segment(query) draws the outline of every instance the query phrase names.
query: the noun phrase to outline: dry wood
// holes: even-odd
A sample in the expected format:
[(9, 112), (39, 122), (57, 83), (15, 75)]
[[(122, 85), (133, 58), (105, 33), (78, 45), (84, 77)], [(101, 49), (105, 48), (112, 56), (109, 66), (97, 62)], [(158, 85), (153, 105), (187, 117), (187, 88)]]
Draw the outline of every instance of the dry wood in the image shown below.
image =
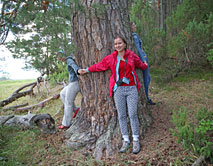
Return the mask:
[(47, 81), (48, 83), (49, 79), (47, 79), (47, 75), (46, 74), (42, 74), (41, 76), (37, 78), (37, 86), (38, 92), (40, 95), (40, 90), (41, 82), (44, 82), (44, 86), (45, 86), (47, 92), (47, 96), (49, 96), (49, 91), (47, 85)]
[(37, 127), (44, 133), (54, 133), (56, 132), (55, 123), (54, 119), (52, 118), (50, 114), (41, 114), (35, 115), (37, 114), (32, 114), (31, 112), (27, 112), (29, 113), (25, 115), (14, 115), (4, 116), (0, 116), (0, 125), (5, 126), (14, 126), (19, 127), (23, 129), (30, 129), (36, 127)]
[(36, 104), (30, 106), (18, 108), (15, 110), (20, 111), (27, 111), (34, 108), (39, 107), (43, 108), (47, 102), (54, 99), (58, 99), (60, 96), (60, 94), (57, 94), (53, 95), (53, 96), (46, 99)]
[(0, 117), (0, 124), (3, 125), (10, 119), (14, 117), (14, 115), (8, 115), (10, 116)]
[(5, 108), (3, 108), (3, 111), (11, 110), (15, 110), (20, 107), (23, 107), (29, 105), (28, 103), (24, 103), (26, 104), (22, 104), (18, 105)]
[[(11, 103), (19, 98), (20, 98), (27, 95), (32, 95), (33, 93), (33, 89), (37, 84), (37, 80), (36, 82), (30, 83), (21, 87), (18, 89), (9, 97), (8, 98), (1, 101), (0, 102), (0, 107), (3, 107)], [(31, 87), (27, 90), (22, 92), (19, 92), (26, 88), (29, 87)], [(41, 81), (43, 80), (38, 80)]]
[[(43, 75), (39, 77), (38, 76), (37, 81), (27, 84), (23, 86), (18, 89), (9, 97), (8, 98), (1, 101), (0, 102), (0, 107), (3, 107), (11, 103), (19, 98), (20, 98), (27, 95), (33, 95), (33, 89), (36, 85), (39, 89), (38, 85), (39, 87), (40, 82), (44, 82), (44, 80)], [(21, 91), (26, 88), (29, 87), (29, 89), (25, 91), (21, 92)], [(47, 96), (49, 92), (46, 86), (45, 84), (45, 86), (47, 91)]]
[[(36, 85), (36, 82), (35, 82), (25, 85), (22, 87), (18, 89), (8, 98), (1, 101), (0, 102), (0, 107), (4, 107), (4, 106), (9, 104), (18, 99), (19, 98), (20, 98), (27, 95), (33, 94), (33, 89)], [(20, 92), (21, 90), (27, 87), (28, 87), (31, 86), (29, 90), (22, 92)]]

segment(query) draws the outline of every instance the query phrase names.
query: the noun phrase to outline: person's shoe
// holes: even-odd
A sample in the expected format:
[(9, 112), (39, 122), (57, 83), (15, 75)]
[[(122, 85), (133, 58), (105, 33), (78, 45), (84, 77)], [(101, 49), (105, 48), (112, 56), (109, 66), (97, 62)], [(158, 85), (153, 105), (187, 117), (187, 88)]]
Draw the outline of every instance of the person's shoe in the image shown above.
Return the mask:
[(126, 152), (130, 145), (130, 143), (126, 141), (123, 141), (123, 144), (120, 150), (121, 154), (122, 153)]
[(133, 141), (133, 149), (132, 153), (135, 154), (139, 153), (140, 151), (140, 145), (139, 140), (137, 141)]
[(80, 107), (76, 109), (74, 113), (73, 118), (75, 118), (77, 114), (80, 109)]
[(58, 126), (59, 129), (68, 129), (69, 127), (62, 125)]
[(149, 105), (155, 105), (157, 104), (150, 99), (148, 102)]

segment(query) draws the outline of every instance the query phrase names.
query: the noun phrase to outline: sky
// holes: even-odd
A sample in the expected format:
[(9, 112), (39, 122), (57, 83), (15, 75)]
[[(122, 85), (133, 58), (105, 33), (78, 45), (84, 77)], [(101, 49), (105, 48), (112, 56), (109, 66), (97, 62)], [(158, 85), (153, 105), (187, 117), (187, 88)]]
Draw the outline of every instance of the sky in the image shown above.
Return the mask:
[[(14, 80), (31, 79), (35, 79), (41, 75), (40, 73), (34, 70), (29, 70), (27, 71), (23, 69), (25, 66), (25, 61), (22, 59), (15, 59), (13, 58), (11, 53), (4, 45), (0, 45), (0, 56), (1, 60), (4, 56), (5, 57), (5, 61), (1, 61), (0, 59), (0, 71), (2, 70), (5, 72), (9, 73), (9, 78)], [(8, 36), (5, 42), (9, 41), (14, 39), (14, 38), (10, 31), (8, 35)], [(0, 77), (4, 76), (2, 72), (0, 72)], [(1, 3), (0, 6), (0, 10), (2, 6), (2, 4)], [(26, 39), (28, 36), (29, 35), (25, 35)]]
[[(22, 69), (25, 67), (25, 61), (22, 59), (15, 59), (13, 58), (11, 53), (4, 45), (0, 45), (0, 58), (1, 58), (5, 57), (5, 61), (0, 61), (0, 69), (4, 71), (5, 72), (9, 73), (9, 78), (13, 80), (33, 79), (35, 79), (41, 75), (40, 73), (35, 70), (26, 70)], [(7, 37), (6, 42), (10, 40), (12, 40), (13, 37), (10, 35), (8, 35), (8, 39)], [(2, 72), (0, 72), (0, 77), (4, 76)]]

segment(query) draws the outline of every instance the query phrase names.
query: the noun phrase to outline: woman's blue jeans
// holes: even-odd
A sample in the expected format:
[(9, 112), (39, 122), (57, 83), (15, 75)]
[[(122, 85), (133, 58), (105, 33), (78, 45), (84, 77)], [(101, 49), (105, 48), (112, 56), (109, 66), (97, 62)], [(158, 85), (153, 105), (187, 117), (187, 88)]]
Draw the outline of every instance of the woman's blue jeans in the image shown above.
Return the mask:
[(146, 69), (144, 71), (143, 69), (143, 74), (144, 86), (146, 97), (148, 102), (150, 102), (149, 93), (148, 95), (149, 86), (151, 79), (149, 72), (149, 68), (148, 59), (147, 57), (144, 57), (147, 63), (148, 64)]

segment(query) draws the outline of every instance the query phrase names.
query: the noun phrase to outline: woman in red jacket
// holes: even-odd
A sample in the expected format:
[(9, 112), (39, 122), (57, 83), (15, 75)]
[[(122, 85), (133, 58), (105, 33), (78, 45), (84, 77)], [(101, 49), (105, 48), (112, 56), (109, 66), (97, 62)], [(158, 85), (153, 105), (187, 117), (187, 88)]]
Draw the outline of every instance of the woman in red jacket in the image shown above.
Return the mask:
[(145, 70), (148, 64), (142, 62), (136, 54), (130, 50), (126, 49), (127, 45), (126, 41), (121, 37), (119, 36), (114, 39), (114, 43), (115, 51), (111, 54), (103, 58), (101, 62), (93, 65), (86, 69), (79, 69), (78, 71), (81, 75), (89, 72), (93, 72), (104, 71), (108, 69), (112, 71), (109, 82), (110, 97), (114, 92), (114, 98), (118, 114), (119, 122), (123, 139), (124, 139), (123, 144), (119, 152), (126, 152), (130, 144), (127, 123), (127, 107), (130, 120), (131, 127), (133, 135), (133, 153), (136, 154), (140, 152), (139, 135), (139, 123), (137, 114), (138, 92), (140, 85), (135, 71), (135, 67)]

